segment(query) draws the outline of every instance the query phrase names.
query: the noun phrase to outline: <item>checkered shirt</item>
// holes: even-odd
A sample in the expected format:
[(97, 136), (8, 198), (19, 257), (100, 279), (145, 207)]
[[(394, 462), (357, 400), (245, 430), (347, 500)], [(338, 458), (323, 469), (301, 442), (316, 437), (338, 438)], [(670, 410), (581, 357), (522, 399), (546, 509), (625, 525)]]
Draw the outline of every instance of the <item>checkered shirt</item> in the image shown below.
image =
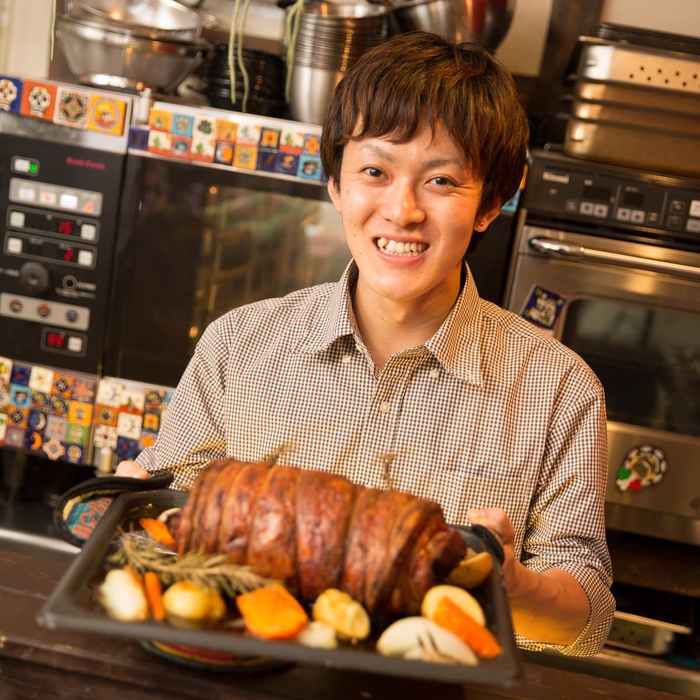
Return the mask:
[[(274, 456), (282, 464), (332, 471), (365, 486), (396, 489), (440, 502), (448, 523), (466, 524), (469, 508), (501, 507), (506, 511), (515, 528), (515, 556), (537, 573), (556, 567), (572, 574), (588, 595), (592, 612), (585, 628), (573, 645), (555, 647), (565, 654), (585, 655), (598, 652), (607, 636), (615, 606), (610, 590), (612, 571), (605, 539), (604, 500), (607, 469), (606, 416), (603, 389), (595, 375), (575, 353), (523, 319), (480, 298), (470, 275), (443, 326), (423, 345), (396, 353), (379, 373), (361, 339), (352, 310), (351, 292), (359, 272), (352, 261), (338, 284), (325, 284), (233, 309), (207, 327), (177, 388), (154, 446), (143, 451), (136, 461), (150, 472), (174, 471), (176, 488), (188, 488), (201, 468), (210, 460), (231, 456), (247, 462)], [(533, 650), (549, 646), (518, 637), (519, 645)]]

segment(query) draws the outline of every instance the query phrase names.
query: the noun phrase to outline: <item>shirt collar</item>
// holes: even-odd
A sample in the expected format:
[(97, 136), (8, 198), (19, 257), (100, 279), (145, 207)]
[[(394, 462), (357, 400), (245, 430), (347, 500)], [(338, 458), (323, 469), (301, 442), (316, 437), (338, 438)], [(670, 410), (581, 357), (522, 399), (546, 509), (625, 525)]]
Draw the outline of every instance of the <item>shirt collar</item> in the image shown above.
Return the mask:
[[(426, 342), (425, 346), (448, 372), (465, 382), (478, 385), (482, 385), (481, 361), (481, 317), (479, 312), (480, 300), (471, 272), (465, 262), (466, 280), (454, 306), (435, 335)], [(351, 260), (328, 299), (326, 321), (321, 323), (322, 331), (306, 337), (297, 347), (297, 351), (311, 354), (324, 351), (340, 338), (352, 335), (358, 343), (360, 337), (352, 306), (352, 291), (357, 282), (359, 271), (355, 262)]]

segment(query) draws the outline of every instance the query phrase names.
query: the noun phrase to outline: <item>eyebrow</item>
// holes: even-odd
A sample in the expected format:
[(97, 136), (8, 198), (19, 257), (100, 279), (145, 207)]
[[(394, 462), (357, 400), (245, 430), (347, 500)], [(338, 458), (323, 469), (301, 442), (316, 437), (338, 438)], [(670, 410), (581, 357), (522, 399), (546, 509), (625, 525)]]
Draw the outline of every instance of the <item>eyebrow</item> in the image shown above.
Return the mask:
[[(446, 166), (449, 165), (454, 165), (460, 168), (464, 168), (463, 162), (456, 158), (436, 158), (424, 163), (423, 167), (427, 169)], [(396, 162), (395, 156), (389, 151), (377, 145), (366, 143), (361, 146), (361, 150), (367, 150), (384, 159), (392, 163)]]

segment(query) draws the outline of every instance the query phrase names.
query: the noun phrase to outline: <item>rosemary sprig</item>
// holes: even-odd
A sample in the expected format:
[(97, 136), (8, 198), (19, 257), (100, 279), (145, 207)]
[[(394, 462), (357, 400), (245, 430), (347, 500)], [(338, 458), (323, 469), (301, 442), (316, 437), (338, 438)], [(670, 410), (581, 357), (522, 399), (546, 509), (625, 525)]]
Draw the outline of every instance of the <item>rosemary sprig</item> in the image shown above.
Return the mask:
[(252, 571), (249, 567), (232, 564), (226, 554), (207, 554), (200, 552), (191, 552), (179, 557), (170, 549), (157, 543), (151, 536), (138, 532), (121, 533), (118, 550), (107, 559), (116, 566), (130, 565), (140, 572), (149, 571), (155, 572), (163, 584), (167, 586), (179, 580), (188, 580), (197, 585), (213, 588), (232, 597), (277, 581), (260, 576)]

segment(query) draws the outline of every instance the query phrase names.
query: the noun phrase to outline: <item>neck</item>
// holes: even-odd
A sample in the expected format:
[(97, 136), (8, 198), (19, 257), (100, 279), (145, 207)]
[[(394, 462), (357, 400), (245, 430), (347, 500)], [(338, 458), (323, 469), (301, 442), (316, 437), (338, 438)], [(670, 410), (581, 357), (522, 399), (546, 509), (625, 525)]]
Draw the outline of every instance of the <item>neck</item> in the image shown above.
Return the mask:
[(418, 299), (412, 300), (392, 300), (376, 296), (370, 289), (362, 285), (361, 274), (353, 295), (353, 309), (361, 336), (377, 367), (381, 370), (390, 356), (406, 349), (416, 347), (426, 342), (437, 332), (452, 308), (461, 290), (463, 280), (459, 279), (455, 284), (447, 285), (439, 296), (432, 295), (429, 300)]

